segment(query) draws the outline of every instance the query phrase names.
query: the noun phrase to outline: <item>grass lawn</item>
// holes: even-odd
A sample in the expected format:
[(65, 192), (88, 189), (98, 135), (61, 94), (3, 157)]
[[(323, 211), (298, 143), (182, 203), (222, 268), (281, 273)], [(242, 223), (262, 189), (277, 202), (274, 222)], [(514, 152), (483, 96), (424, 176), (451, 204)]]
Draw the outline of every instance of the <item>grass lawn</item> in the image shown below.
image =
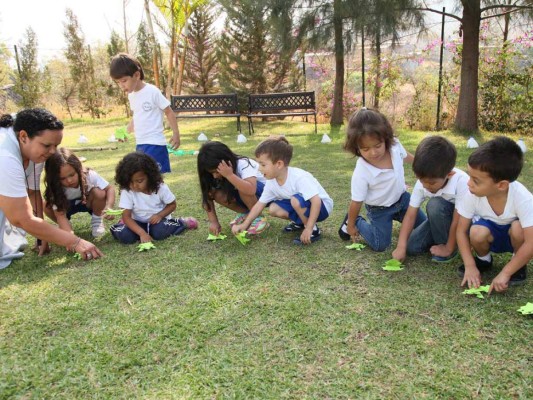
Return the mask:
[[(165, 179), (178, 198), (177, 216), (198, 216), (200, 228), (156, 244), (157, 250), (138, 254), (136, 247), (117, 244), (108, 233), (98, 244), (106, 257), (94, 262), (79, 261), (56, 245), (50, 255), (40, 258), (31, 252), (0, 273), (0, 398), (273, 398), (533, 398), (533, 357), (531, 349), (533, 319), (515, 311), (533, 299), (533, 281), (530, 277), (526, 285), (482, 300), (464, 296), (456, 272), (459, 260), (447, 265), (433, 265), (427, 255), (408, 259), (402, 272), (385, 272), (380, 268), (392, 253), (346, 250), (336, 233), (350, 200), (350, 179), (356, 160), (342, 150), (344, 130), (331, 132), (328, 124), (319, 126), (319, 133), (329, 132), (334, 142), (322, 145), (312, 125), (296, 121), (256, 123), (256, 134), (245, 144), (237, 144), (234, 120), (180, 121), (183, 149), (198, 149), (197, 135), (203, 130), (209, 137), (224, 141), (237, 153), (252, 156), (255, 146), (270, 134), (285, 134), (295, 149), (292, 165), (312, 172), (336, 202), (332, 216), (322, 224), (324, 239), (308, 247), (292, 246), (293, 235), (280, 232), (286, 222), (270, 218), (271, 228), (245, 247), (232, 237), (217, 243), (207, 242), (207, 220), (201, 206), (195, 156), (171, 156), (173, 172)], [(67, 124), (63, 145), (71, 147), (113, 145), (106, 140), (125, 120)], [(116, 144), (119, 150), (77, 152), (92, 167), (112, 183), (116, 162), (134, 148), (134, 142)], [(533, 139), (527, 138), (526, 165), (519, 180), (533, 190)], [(444, 132), (459, 148), (458, 166), (464, 169), (471, 150), (465, 148), (466, 138)], [(411, 153), (426, 132), (398, 131), (400, 140)], [(76, 232), (90, 240), (90, 218), (79, 214), (72, 218)], [(232, 212), (218, 209), (220, 219), (228, 235)], [(489, 282), (510, 256), (496, 256), (495, 271), (486, 277)], [(90, 144), (76, 144), (80, 132), (90, 138)], [(406, 167), (408, 185), (414, 185), (414, 174)], [(484, 134), (479, 142), (492, 137)]]

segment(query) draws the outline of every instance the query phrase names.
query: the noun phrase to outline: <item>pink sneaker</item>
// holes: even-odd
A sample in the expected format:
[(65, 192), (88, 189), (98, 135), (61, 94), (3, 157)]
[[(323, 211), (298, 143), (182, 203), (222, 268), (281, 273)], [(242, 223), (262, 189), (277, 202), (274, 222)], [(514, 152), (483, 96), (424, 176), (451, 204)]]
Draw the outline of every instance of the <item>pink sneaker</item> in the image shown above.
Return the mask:
[(247, 231), (250, 235), (259, 234), (265, 230), (269, 225), (265, 217), (259, 216), (253, 221)]
[(193, 217), (185, 217), (180, 219), (182, 219), (182, 220), (185, 224), (187, 228), (187, 229), (191, 230), (199, 228), (198, 227), (198, 220)]
[(234, 219), (230, 222), (230, 226), (237, 225), (241, 224), (246, 219), (247, 213), (238, 213)]

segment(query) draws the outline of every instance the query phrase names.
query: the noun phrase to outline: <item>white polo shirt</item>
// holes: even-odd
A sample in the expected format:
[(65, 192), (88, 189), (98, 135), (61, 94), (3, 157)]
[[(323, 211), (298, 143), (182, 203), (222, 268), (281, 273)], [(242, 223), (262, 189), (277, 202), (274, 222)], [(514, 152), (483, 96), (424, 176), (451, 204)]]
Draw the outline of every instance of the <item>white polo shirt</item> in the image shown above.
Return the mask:
[(136, 144), (166, 145), (166, 140), (164, 134), (163, 117), (164, 111), (171, 103), (164, 97), (159, 89), (153, 85), (145, 82), (145, 86), (140, 90), (136, 92), (129, 93), (128, 96), (133, 114), (134, 127)]
[[(88, 193), (95, 187), (99, 188), (99, 189), (103, 190), (110, 184), (106, 180), (99, 175), (96, 171), (90, 169), (86, 171), (86, 175), (87, 193)], [(79, 185), (77, 188), (64, 188), (65, 195), (68, 200), (72, 200), (81, 199), (81, 189)]]
[(258, 163), (254, 160), (247, 158), (240, 158), (237, 160), (236, 175), (242, 179), (246, 179), (251, 177), (255, 177), (258, 182), (266, 183), (266, 180), (263, 175), (259, 170)]
[(469, 178), (468, 174), (461, 170), (456, 168), (452, 170), (456, 173), (451, 176), (445, 186), (437, 191), (436, 193), (432, 193), (425, 189), (419, 179), (417, 181), (412, 192), (409, 206), (416, 208), (420, 208), (425, 199), (435, 197), (441, 197), (445, 200), (454, 204), (456, 204), (456, 199), (460, 198), (468, 192), (468, 182)]
[(374, 166), (361, 157), (358, 158), (351, 182), (351, 190), (352, 200), (358, 202), (364, 202), (368, 205), (389, 207), (398, 201), (406, 189), (405, 182), (403, 160), (407, 156), (407, 152), (398, 139), (395, 138), (390, 150), (393, 167), (392, 169), (381, 169)]
[[(128, 190), (121, 190), (119, 207), (125, 209), (132, 210), (132, 218), (140, 222), (148, 222), (151, 217), (165, 208), (167, 204), (172, 203), (176, 199), (174, 195), (166, 184), (162, 183), (156, 193), (147, 194), (140, 192), (136, 192)], [(171, 214), (164, 218), (171, 218)]]
[(486, 197), (478, 197), (468, 191), (459, 201), (456, 206), (459, 214), (466, 218), (475, 220), (482, 219), (489, 220), (499, 225), (507, 225), (518, 219), (522, 227), (525, 228), (533, 226), (533, 196), (524, 185), (516, 181), (510, 183), (504, 212), (499, 216), (495, 214)]

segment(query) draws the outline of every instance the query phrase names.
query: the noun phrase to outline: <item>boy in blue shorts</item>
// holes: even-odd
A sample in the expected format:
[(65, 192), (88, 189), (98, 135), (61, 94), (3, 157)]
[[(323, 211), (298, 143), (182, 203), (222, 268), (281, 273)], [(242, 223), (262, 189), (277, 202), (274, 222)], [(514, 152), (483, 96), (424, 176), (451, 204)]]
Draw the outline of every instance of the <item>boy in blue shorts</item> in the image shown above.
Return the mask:
[(284, 232), (303, 232), (293, 242), (298, 245), (311, 243), (320, 239), (321, 232), (316, 223), (325, 220), (329, 215), (333, 207), (333, 201), (321, 185), (310, 173), (298, 168), (289, 167), (293, 152), (293, 148), (284, 137), (268, 138), (260, 143), (254, 152), (261, 172), (267, 180), (260, 198), (252, 208), (243, 222), (232, 227), (232, 232), (236, 234), (245, 230), (264, 209), (269, 204), (269, 215), (292, 221), (284, 228)]
[[(460, 216), (457, 231), (457, 241), (464, 264), (459, 267), (458, 272), (463, 279), (461, 285), (478, 288), (481, 283), (481, 273), (493, 267), (491, 252), (498, 253), (512, 252), (513, 256), (491, 283), (489, 293), (493, 290), (499, 292), (504, 291), (510, 286), (521, 284), (526, 281), (527, 264), (533, 257), (533, 196), (523, 185), (516, 181), (523, 167), (523, 153), (515, 142), (505, 137), (498, 137), (482, 145), (471, 154), (468, 160), (469, 191), (459, 202), (457, 208)], [(471, 246), (476, 254), (475, 258), (471, 252)]]
[(163, 124), (163, 114), (165, 114), (173, 133), (170, 144), (173, 149), (177, 149), (180, 145), (180, 136), (175, 115), (170, 107), (170, 103), (156, 86), (144, 82), (144, 73), (141, 65), (137, 59), (125, 53), (120, 53), (113, 57), (110, 66), (110, 75), (123, 91), (127, 92), (133, 115), (132, 127), (135, 132), (136, 144), (136, 150), (149, 155), (155, 159), (162, 173), (171, 172), (170, 164)]

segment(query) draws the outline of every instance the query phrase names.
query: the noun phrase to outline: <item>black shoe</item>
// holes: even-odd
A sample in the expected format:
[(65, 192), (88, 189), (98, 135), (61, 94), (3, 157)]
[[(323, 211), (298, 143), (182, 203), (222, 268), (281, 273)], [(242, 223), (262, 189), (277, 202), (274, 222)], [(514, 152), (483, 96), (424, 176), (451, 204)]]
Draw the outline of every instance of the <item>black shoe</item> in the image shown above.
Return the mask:
[(525, 282), (527, 275), (527, 265), (525, 265), (512, 275), (509, 282), (509, 286), (515, 286), (523, 284)]
[[(476, 266), (480, 273), (486, 272), (487, 271), (492, 268), (492, 259), (491, 257), (491, 261), (486, 261), (482, 260), (477, 257), (474, 257)], [(465, 269), (464, 264), (463, 264), (458, 267), (457, 272), (458, 276), (462, 278), (464, 277)]]
[[(314, 230), (313, 231), (310, 239), (311, 241), (311, 243), (313, 243), (317, 241), (321, 238), (321, 232), (319, 228), (318, 227)], [(301, 238), (297, 238), (293, 240), (293, 243), (297, 245), (303, 245), (303, 244), (300, 239)]]
[(347, 241), (351, 239), (350, 235), (347, 232), (347, 225), (348, 215), (347, 213), (338, 231), (338, 234), (341, 239), (345, 241)]
[(287, 232), (295, 232), (302, 231), (305, 227), (304, 225), (296, 224), (295, 222), (291, 221), (289, 224), (284, 227), (284, 231)]

